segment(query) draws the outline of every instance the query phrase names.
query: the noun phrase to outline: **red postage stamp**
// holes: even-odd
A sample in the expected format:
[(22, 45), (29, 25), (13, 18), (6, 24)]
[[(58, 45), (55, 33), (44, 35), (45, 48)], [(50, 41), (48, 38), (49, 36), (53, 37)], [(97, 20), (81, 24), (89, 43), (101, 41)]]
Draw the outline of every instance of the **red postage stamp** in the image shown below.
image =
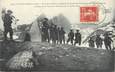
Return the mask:
[(98, 17), (99, 13), (98, 15), (99, 10), (98, 12), (98, 7), (94, 6), (85, 7), (84, 5), (84, 7), (80, 7), (80, 22), (97, 22), (98, 21)]

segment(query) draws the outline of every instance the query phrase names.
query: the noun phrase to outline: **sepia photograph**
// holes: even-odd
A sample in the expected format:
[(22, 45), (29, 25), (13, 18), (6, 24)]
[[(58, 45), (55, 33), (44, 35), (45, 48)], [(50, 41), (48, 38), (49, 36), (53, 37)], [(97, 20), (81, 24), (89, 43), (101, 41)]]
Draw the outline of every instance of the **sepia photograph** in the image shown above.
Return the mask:
[(89, 1), (83, 0), (0, 0), (0, 72), (115, 72), (114, 68), (115, 68), (115, 35), (115, 11), (114, 0), (87, 0)]

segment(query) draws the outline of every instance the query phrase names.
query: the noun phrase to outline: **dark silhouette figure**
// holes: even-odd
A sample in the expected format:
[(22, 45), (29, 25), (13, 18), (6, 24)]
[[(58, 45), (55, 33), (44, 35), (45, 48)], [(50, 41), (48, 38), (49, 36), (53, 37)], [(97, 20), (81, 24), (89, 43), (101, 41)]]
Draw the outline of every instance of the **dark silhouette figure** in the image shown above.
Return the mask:
[(4, 39), (7, 40), (7, 35), (9, 32), (10, 36), (10, 40), (13, 40), (13, 30), (11, 25), (12, 23), (13, 17), (11, 15), (13, 12), (11, 10), (7, 10), (7, 12), (4, 16), (3, 18), (2, 16), (2, 18), (4, 25)]
[(77, 42), (80, 46), (81, 44), (81, 35), (79, 31), (80, 30), (76, 30), (75, 37), (75, 41), (74, 45), (76, 45)]
[(101, 37), (99, 36), (101, 35), (97, 35), (96, 40), (96, 45), (98, 49), (99, 47), (102, 48), (103, 41)]
[(62, 26), (61, 29), (59, 33), (59, 36), (60, 38), (59, 39), (61, 45), (63, 41), (64, 45), (65, 43), (65, 33), (66, 33), (63, 28)]
[(88, 42), (89, 43), (89, 47), (93, 47), (94, 48), (95, 47), (94, 40), (92, 38), (91, 36)]
[(107, 35), (109, 34), (106, 34), (104, 39), (104, 43), (107, 50), (111, 50), (111, 42), (113, 42), (113, 40)]
[(58, 40), (58, 32), (57, 25), (55, 25), (53, 29), (53, 42), (56, 44)]
[(69, 41), (70, 42), (71, 40), (71, 43), (73, 46), (74, 34), (73, 30), (70, 30), (69, 34), (68, 32), (68, 36), (67, 45)]
[(48, 41), (49, 43), (49, 36), (48, 29), (49, 31), (48, 19), (46, 18), (44, 18), (42, 29), (42, 40), (43, 42), (46, 41), (44, 42)]
[(60, 44), (60, 34), (61, 30), (59, 26), (57, 29), (58, 37), (57, 44)]

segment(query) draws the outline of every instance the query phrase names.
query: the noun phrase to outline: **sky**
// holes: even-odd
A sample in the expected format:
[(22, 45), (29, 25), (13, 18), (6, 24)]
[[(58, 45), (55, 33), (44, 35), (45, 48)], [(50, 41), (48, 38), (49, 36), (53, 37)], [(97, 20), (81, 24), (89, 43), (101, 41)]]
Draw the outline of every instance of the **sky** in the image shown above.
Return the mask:
[[(49, 19), (53, 17), (54, 16), (56, 16), (61, 13), (62, 14), (66, 17), (67, 17), (69, 21), (73, 24), (76, 23), (80, 23), (79, 18), (80, 20), (79, 13), (80, 15), (79, 11), (80, 13), (79, 8), (81, 6), (90, 5), (92, 4), (82, 4), (84, 3), (95, 3), (93, 2), (101, 3), (105, 3), (102, 5), (104, 5), (106, 9), (110, 9), (111, 13), (107, 14), (106, 13), (106, 18), (105, 22), (109, 22), (107, 21), (111, 20), (112, 17), (113, 3), (114, 0), (0, 0), (1, 5), (0, 8), (1, 11), (3, 7), (4, 8), (9, 9), (13, 11), (13, 15), (17, 18), (19, 19), (18, 25), (19, 24), (29, 24), (33, 21), (41, 14), (45, 14)], [(38, 5), (38, 3), (81, 3), (81, 4), (77, 4), (76, 7), (43, 7), (39, 7), (39, 5), (41, 6), (40, 4)], [(99, 19), (102, 20), (103, 20), (103, 19), (105, 16), (105, 14), (103, 14), (103, 6), (99, 4), (97, 5), (100, 6), (101, 10), (100, 8), (100, 15)], [(1, 24), (0, 28), (3, 28), (2, 24), (3, 25), (1, 18), (0, 19), (0, 26)], [(28, 2), (29, 4), (28, 6), (27, 4)], [(25, 2), (26, 4), (24, 4)], [(1, 13), (0, 15), (1, 17)]]

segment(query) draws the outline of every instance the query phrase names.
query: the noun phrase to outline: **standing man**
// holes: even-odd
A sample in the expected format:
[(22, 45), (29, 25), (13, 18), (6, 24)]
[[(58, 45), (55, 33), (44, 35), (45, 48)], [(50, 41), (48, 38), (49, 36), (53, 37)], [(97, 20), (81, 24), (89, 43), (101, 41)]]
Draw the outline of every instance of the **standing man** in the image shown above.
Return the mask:
[(10, 36), (10, 40), (13, 40), (13, 33), (12, 24), (11, 26), (14, 16), (12, 16), (12, 12), (13, 13), (11, 10), (7, 10), (7, 14), (6, 12), (2, 18), (4, 25), (4, 40), (7, 40), (7, 35), (9, 32)]
[(99, 47), (102, 48), (103, 41), (101, 37), (99, 36), (101, 35), (97, 35), (96, 40), (96, 45), (98, 49)]
[(70, 43), (70, 40), (72, 45), (73, 45), (74, 35), (73, 29), (72, 31), (71, 29), (68, 35), (68, 38), (67, 43), (67, 45), (69, 41)]
[(60, 44), (60, 34), (61, 30), (60, 27), (57, 28), (58, 32), (57, 30), (58, 36), (57, 44)]
[(62, 44), (62, 41), (65, 45), (65, 32), (62, 26), (61, 29), (59, 33), (60, 40), (59, 38), (60, 44)]
[(43, 36), (42, 40), (44, 41), (48, 41), (49, 43), (49, 36), (48, 29), (49, 31), (48, 19), (46, 18), (44, 18), (42, 30), (42, 38)]
[(89, 46), (89, 47), (94, 48), (95, 46), (94, 42), (93, 37), (90, 37), (89, 42), (88, 40)]
[(107, 50), (112, 50), (111, 45), (111, 43), (114, 41), (108, 36), (110, 35), (106, 34), (104, 39), (104, 43)]
[(81, 35), (79, 31), (80, 30), (76, 30), (75, 37), (75, 41), (74, 45), (76, 45), (76, 43), (80, 43), (78, 44), (81, 45)]
[(53, 34), (53, 38), (55, 45), (57, 43), (58, 39), (58, 32), (57, 25), (54, 25)]

